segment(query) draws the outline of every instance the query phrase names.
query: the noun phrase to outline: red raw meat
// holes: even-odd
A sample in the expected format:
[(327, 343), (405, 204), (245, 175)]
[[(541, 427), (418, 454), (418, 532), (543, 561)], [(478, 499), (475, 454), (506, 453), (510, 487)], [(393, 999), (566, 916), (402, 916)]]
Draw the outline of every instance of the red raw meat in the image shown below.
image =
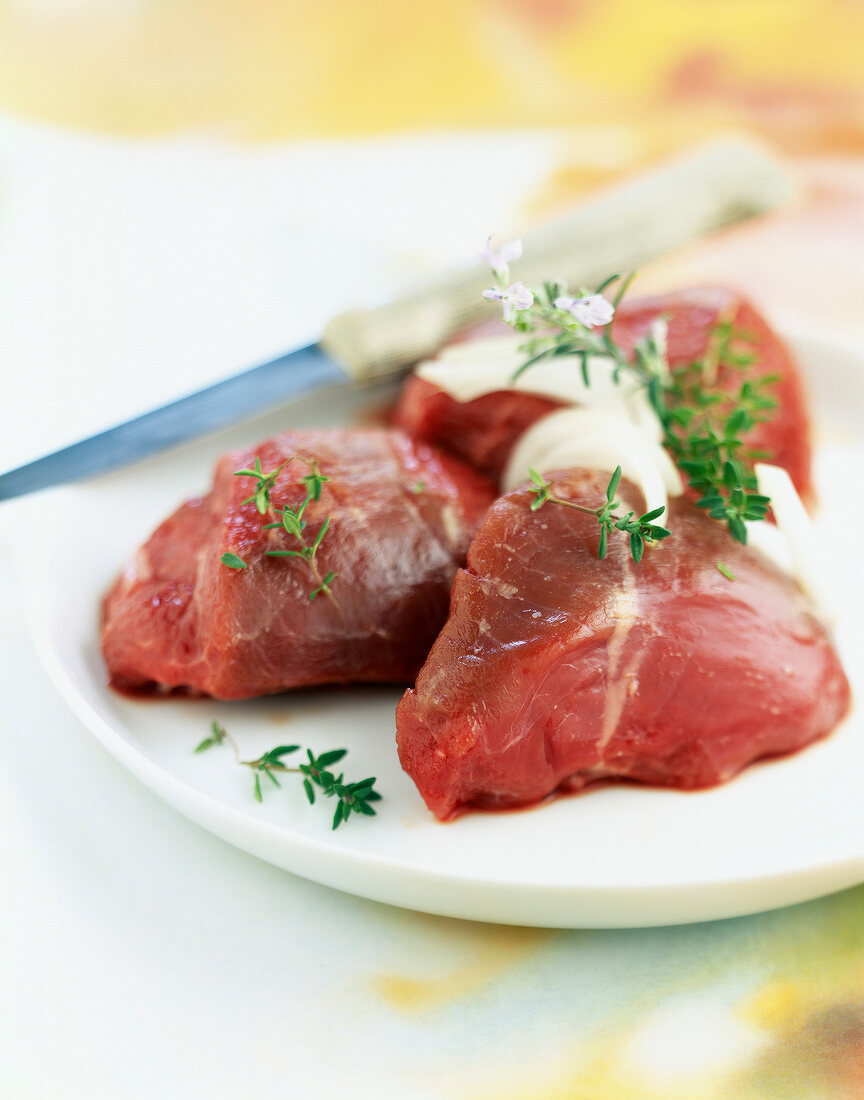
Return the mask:
[(419, 376), (412, 375), (405, 382), (393, 419), (394, 424), (412, 436), (445, 448), (461, 458), (488, 477), (497, 480), (505, 467), (516, 440), (539, 419), (562, 406), (561, 402), (526, 392), (496, 391), (462, 403)]
[(672, 369), (683, 366), (702, 358), (718, 321), (725, 320), (754, 340), (741, 343), (738, 350), (756, 354), (756, 360), (744, 370), (720, 364), (717, 376), (717, 385), (726, 392), (737, 392), (744, 377), (755, 379), (771, 375), (779, 376), (780, 380), (766, 391), (779, 405), (766, 422), (758, 424), (744, 437), (749, 448), (766, 451), (771, 456), (764, 460), (786, 469), (800, 495), (805, 498), (812, 496), (809, 417), (803, 387), (797, 367), (788, 349), (764, 319), (748, 301), (729, 290), (711, 288), (692, 290), (622, 303), (613, 325), (614, 338), (629, 352), (638, 339), (647, 334), (653, 321), (660, 315), (668, 317), (668, 359)]
[[(255, 448), (222, 456), (209, 495), (186, 503), (156, 530), (109, 592), (104, 609), (103, 650), (113, 685), (124, 689), (179, 688), (224, 699), (238, 699), (320, 684), (367, 681), (411, 683), (446, 618), (450, 585), (473, 533), (493, 497), (492, 487), (467, 466), (395, 431), (325, 430), (283, 434)], [(282, 530), (266, 532), (254, 505), (241, 503), (255, 489), (253, 479), (234, 477), (233, 472), (253, 465), (256, 455), (267, 472), (294, 454), (316, 459), (327, 478), (320, 501), (310, 503), (304, 516), (313, 535), (328, 515), (333, 519), (316, 555), (320, 573), (337, 572), (333, 590), (338, 606), (324, 596), (308, 598), (315, 584), (305, 563), (295, 558), (267, 558), (264, 550), (296, 547)], [(274, 506), (296, 508), (306, 495), (299, 479), (309, 471), (296, 461), (282, 473), (271, 496)], [(248, 562), (248, 568), (234, 571), (219, 560), (229, 550)]]
[[(697, 289), (621, 303), (613, 323), (613, 335), (629, 351), (659, 315), (668, 319), (668, 359), (674, 369), (703, 357), (718, 321), (724, 319), (753, 336), (758, 357), (745, 376), (753, 378), (777, 374), (782, 380), (769, 391), (780, 405), (767, 423), (756, 426), (746, 439), (750, 447), (771, 453), (770, 461), (787, 469), (801, 496), (811, 494), (809, 426), (801, 381), (789, 351), (749, 302), (733, 292), (723, 289)], [(538, 419), (561, 406), (561, 402), (527, 393), (495, 392), (462, 404), (431, 384), (415, 376), (407, 381), (394, 414), (394, 423), (413, 436), (446, 448), (490, 477), (499, 478), (517, 438)], [(721, 365), (717, 381), (722, 388), (737, 388), (744, 376), (740, 370)]]
[[(531, 513), (532, 489), (522, 487), (494, 503), (469, 550), (467, 570), (460, 570), (453, 587), (450, 616), (413, 688), (404, 695), (396, 714), (400, 760), (431, 810), (443, 820), (470, 808), (508, 808), (534, 803), (557, 791), (575, 791), (595, 781), (618, 779), (689, 789), (718, 785), (755, 760), (791, 752), (832, 731), (849, 707), (849, 686), (829, 638), (795, 583), (756, 552), (732, 541), (725, 529), (684, 499), (672, 503), (671, 537), (649, 549), (636, 566), (624, 536), (610, 537), (608, 558), (597, 561), (599, 530), (595, 518), (550, 503)], [(575, 469), (554, 476), (553, 494), (593, 507), (604, 498), (605, 478)], [(640, 493), (624, 482), (618, 494), (638, 508)], [(715, 568), (718, 560), (730, 567), (736, 579), (730, 582)]]

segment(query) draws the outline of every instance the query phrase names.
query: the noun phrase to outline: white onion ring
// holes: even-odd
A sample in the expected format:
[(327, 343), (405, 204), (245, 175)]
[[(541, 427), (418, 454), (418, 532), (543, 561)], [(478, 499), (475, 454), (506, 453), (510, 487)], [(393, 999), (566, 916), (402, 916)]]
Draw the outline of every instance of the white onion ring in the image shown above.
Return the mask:
[(683, 492), (683, 485), (676, 467), (660, 444), (634, 426), (630, 420), (618, 414), (583, 408), (567, 408), (549, 414), (538, 421), (520, 437), (512, 452), (502, 479), (503, 489), (508, 491), (527, 480), (530, 467), (542, 474), (555, 470), (582, 467), (612, 473), (620, 464), (623, 476), (641, 487), (646, 503), (646, 511), (668, 507), (668, 495), (677, 496)]
[[(830, 576), (830, 566), (824, 561), (812, 522), (787, 471), (780, 467), (764, 463), (756, 463), (754, 467), (760, 493), (771, 498), (771, 507), (779, 530), (783, 536), (792, 573), (806, 594), (810, 596), (825, 618), (834, 619), (833, 600), (825, 578)], [(776, 559), (762, 534), (762, 529), (768, 527), (763, 521), (748, 524), (748, 541)]]

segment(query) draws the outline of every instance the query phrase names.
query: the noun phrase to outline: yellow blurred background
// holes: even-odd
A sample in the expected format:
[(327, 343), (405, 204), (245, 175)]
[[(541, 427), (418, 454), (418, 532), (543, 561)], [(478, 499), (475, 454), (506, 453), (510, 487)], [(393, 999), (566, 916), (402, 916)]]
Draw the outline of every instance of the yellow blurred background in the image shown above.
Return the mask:
[[(696, 139), (735, 127), (763, 136), (799, 163), (808, 201), (768, 227), (769, 241), (744, 232), (697, 257), (673, 257), (660, 281), (722, 276), (783, 303), (816, 302), (819, 314), (859, 324), (864, 283), (864, 8), (862, 0), (579, 0), (261, 0), (0, 0), (0, 113), (84, 131), (131, 137), (186, 133), (256, 142), (480, 128), (562, 127), (570, 137), (558, 171), (537, 182), (536, 194), (526, 203), (525, 217), (547, 216), (586, 191)], [(828, 276), (804, 288), (800, 256)]]
[(260, 139), (378, 133), (420, 128), (554, 126), (604, 123), (645, 132), (659, 143), (732, 122), (763, 132), (794, 151), (861, 151), (864, 147), (864, 5), (858, 0), (436, 0), (432, 3), (387, 0), (0, 0), (0, 110), (78, 128), (136, 135), (214, 128), (237, 137)]

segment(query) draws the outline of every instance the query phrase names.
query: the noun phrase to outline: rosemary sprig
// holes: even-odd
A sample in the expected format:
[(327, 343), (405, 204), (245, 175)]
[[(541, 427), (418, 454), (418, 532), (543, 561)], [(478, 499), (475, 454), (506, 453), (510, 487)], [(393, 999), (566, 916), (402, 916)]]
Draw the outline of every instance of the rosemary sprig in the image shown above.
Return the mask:
[[(331, 523), (331, 517), (327, 516), (315, 536), (310, 541), (306, 533), (307, 524), (303, 517), (309, 503), (320, 500), (322, 488), (330, 479), (321, 472), (316, 460), (296, 455), (285, 460), (273, 471), (265, 472), (256, 455), (254, 468), (235, 471), (234, 476), (251, 477), (257, 479), (254, 493), (241, 503), (246, 504), (254, 503), (260, 515), (272, 519), (261, 529), (268, 530), (281, 528), (299, 544), (299, 549), (281, 549), (264, 551), (267, 557), (299, 557), (308, 567), (315, 584), (308, 597), (311, 601), (323, 592), (338, 608), (338, 604), (330, 588), (337, 575), (332, 569), (322, 576), (317, 564), (316, 555)], [(299, 480), (306, 488), (306, 497), (295, 509), (286, 505), (281, 508), (274, 506), (270, 497), (280, 473), (294, 460), (304, 463), (309, 472)], [(222, 563), (233, 569), (245, 569), (248, 565), (240, 556), (232, 552), (225, 552), (221, 558)]]
[(275, 773), (286, 773), (302, 775), (304, 788), (308, 802), (313, 805), (316, 800), (316, 791), (325, 797), (337, 799), (332, 825), (333, 830), (349, 820), (351, 813), (374, 817), (376, 812), (371, 803), (381, 800), (381, 795), (374, 788), (375, 776), (351, 783), (344, 783), (344, 773), (336, 775), (330, 769), (347, 755), (347, 749), (332, 750), (316, 755), (307, 748), (307, 761), (293, 768), (283, 764), (283, 758), (300, 750), (299, 745), (281, 745), (269, 750), (254, 760), (242, 760), (236, 741), (220, 723), (213, 721), (209, 735), (194, 750), (197, 754), (213, 746), (228, 743), (232, 749), (237, 764), (253, 771), (253, 794), (258, 803), (263, 801), (262, 775), (278, 788), (282, 787)]
[(628, 535), (632, 558), (638, 565), (644, 553), (645, 546), (668, 537), (671, 532), (653, 522), (666, 510), (662, 506), (636, 518), (634, 510), (620, 516), (615, 510), (620, 507), (620, 502), (615, 498), (623, 472), (619, 465), (612, 476), (606, 490), (606, 500), (599, 508), (591, 508), (550, 494), (551, 483), (547, 481), (533, 468), (528, 472), (535, 487), (535, 494), (530, 506), (532, 511), (536, 511), (546, 503), (554, 503), (595, 517), (600, 527), (600, 537), (597, 557), (601, 560), (607, 556), (609, 534), (618, 531)]
[(618, 307), (635, 275), (624, 278), (617, 274), (606, 279), (592, 292), (583, 289), (580, 299), (566, 298), (566, 285), (554, 280), (544, 282), (542, 290), (533, 291), (533, 303), (529, 308), (512, 313), (508, 322), (515, 331), (531, 336), (519, 349), (528, 357), (511, 376), (514, 383), (524, 372), (545, 359), (567, 356), (577, 356), (585, 386), (591, 385), (589, 364), (592, 356), (608, 357), (614, 361), (613, 377), (617, 384), (625, 373), (647, 388), (658, 390), (668, 375), (664, 352), (655, 333), (650, 333), (636, 344), (632, 361), (613, 338), (609, 324), (596, 328), (584, 324), (571, 307), (561, 304), (600, 299), (603, 292), (613, 283), (622, 280), (618, 290), (608, 307), (610, 317)]
[[(546, 281), (541, 289), (531, 290), (518, 283), (508, 287), (509, 267), (500, 257), (521, 255), (521, 247), (507, 246), (497, 258), (490, 253), (497, 287), (484, 295), (503, 302), (505, 323), (530, 337), (519, 348), (527, 357), (512, 376), (513, 382), (541, 360), (561, 356), (576, 356), (586, 386), (590, 386), (590, 357), (600, 354), (613, 360), (613, 379), (617, 384), (625, 374), (642, 387), (662, 427), (665, 446), (698, 496), (697, 504), (713, 518), (725, 524), (735, 541), (747, 543), (746, 521), (765, 519), (771, 499), (759, 493), (752, 461), (769, 456), (745, 448), (743, 437), (777, 405), (765, 392), (778, 378), (744, 379), (735, 393), (718, 385), (719, 367), (747, 369), (755, 360), (752, 335), (734, 327), (732, 316), (721, 316), (713, 331), (703, 358), (670, 373), (665, 350), (665, 322), (661, 317), (648, 334), (636, 343), (630, 356), (614, 340), (610, 322), (634, 276), (623, 279), (611, 303), (602, 292), (622, 277), (615, 275), (605, 280), (593, 293), (583, 289), (578, 298), (568, 297), (565, 285), (556, 281)], [(630, 531), (638, 546), (639, 529)]]

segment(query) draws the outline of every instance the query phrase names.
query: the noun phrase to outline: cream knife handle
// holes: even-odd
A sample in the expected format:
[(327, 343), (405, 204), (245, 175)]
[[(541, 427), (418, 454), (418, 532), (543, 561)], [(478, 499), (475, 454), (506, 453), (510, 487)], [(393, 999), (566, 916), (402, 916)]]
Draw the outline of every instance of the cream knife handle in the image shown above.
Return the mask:
[[(542, 226), (523, 237), (523, 257), (516, 266), (515, 277), (530, 287), (552, 277), (567, 281), (572, 288), (595, 285), (611, 274), (631, 272), (648, 261), (715, 230), (766, 212), (792, 196), (793, 188), (787, 173), (763, 146), (749, 139), (735, 137), (711, 141), (594, 195), (564, 219)], [(492, 285), (489, 269), (479, 261), (420, 284), (400, 298), (372, 308), (352, 310), (337, 316), (324, 329), (321, 344), (358, 381), (384, 376), (434, 353), (452, 332), (493, 313), (490, 303), (481, 298), (483, 289)]]

